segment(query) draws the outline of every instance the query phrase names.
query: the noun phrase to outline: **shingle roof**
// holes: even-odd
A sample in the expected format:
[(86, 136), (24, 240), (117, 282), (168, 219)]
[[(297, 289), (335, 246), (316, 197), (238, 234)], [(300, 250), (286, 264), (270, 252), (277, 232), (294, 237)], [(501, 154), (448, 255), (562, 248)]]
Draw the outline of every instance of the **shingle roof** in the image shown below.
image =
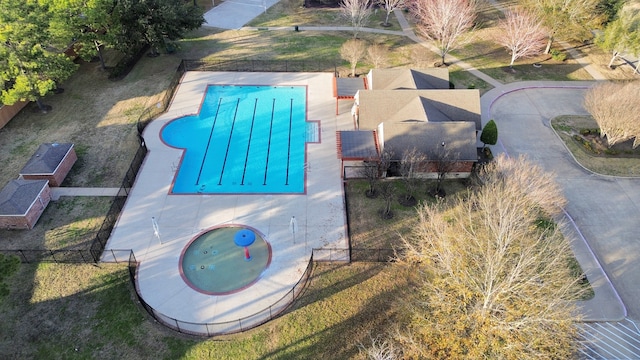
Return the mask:
[(25, 215), (40, 193), (48, 184), (48, 180), (29, 180), (17, 179), (9, 182), (0, 192), (0, 215)]
[(53, 174), (73, 146), (73, 144), (69, 143), (57, 144), (59, 143), (46, 143), (40, 145), (38, 149), (22, 169), (20, 172), (21, 175), (30, 174), (28, 175), (37, 174)]
[(357, 97), (359, 105), (359, 129), (375, 130), (379, 123), (390, 121), (419, 120), (431, 122), (454, 121), (469, 121), (475, 124), (477, 130), (481, 130), (481, 112), (479, 91), (474, 89), (452, 90), (367, 90), (359, 91)]
[(343, 159), (349, 159), (354, 160), (365, 159), (372, 156), (377, 156), (378, 152), (375, 137), (375, 131), (338, 131), (339, 157)]
[(366, 85), (365, 78), (342, 78), (338, 77), (334, 78), (335, 84), (335, 90), (334, 97), (341, 98), (353, 98), (356, 93), (360, 90), (366, 89)]
[(462, 161), (477, 161), (476, 144), (476, 135), (474, 123), (468, 122), (444, 122), (436, 123), (416, 121), (406, 121), (404, 122), (383, 122), (382, 127), (385, 149), (393, 149), (394, 156), (394, 160), (400, 160), (404, 151), (415, 148), (426, 155), (429, 159), (436, 160), (440, 158), (443, 150), (442, 143), (445, 142), (445, 149), (452, 155), (455, 160)]
[(432, 68), (427, 69), (372, 69), (370, 73), (371, 84), (371, 88), (375, 90), (420, 89), (449, 89), (449, 74), (448, 69)]

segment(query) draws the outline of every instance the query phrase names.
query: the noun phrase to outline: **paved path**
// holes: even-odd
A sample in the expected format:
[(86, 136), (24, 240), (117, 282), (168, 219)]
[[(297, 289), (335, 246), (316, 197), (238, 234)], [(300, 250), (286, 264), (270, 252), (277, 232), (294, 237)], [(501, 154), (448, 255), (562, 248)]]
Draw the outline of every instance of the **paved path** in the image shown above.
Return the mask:
[(105, 196), (109, 197), (120, 196), (126, 196), (126, 193), (119, 188), (95, 188), (73, 187), (51, 187), (52, 196), (52, 200), (58, 200), (62, 196)]
[[(208, 11), (204, 14), (205, 22), (204, 26), (213, 27), (224, 29), (238, 29), (256, 17), (264, 12), (280, 0), (226, 0)], [(215, 5), (215, 0), (213, 0)]]

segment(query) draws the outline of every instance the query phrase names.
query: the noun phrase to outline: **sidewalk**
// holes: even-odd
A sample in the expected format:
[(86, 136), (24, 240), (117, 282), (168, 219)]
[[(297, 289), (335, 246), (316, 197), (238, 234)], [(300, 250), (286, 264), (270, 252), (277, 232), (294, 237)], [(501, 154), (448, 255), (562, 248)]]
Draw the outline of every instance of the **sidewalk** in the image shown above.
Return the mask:
[(90, 197), (101, 196), (111, 197), (120, 196), (126, 196), (126, 193), (119, 188), (94, 188), (72, 187), (52, 187), (51, 192), (52, 200), (59, 200), (60, 197), (65, 196), (86, 196)]

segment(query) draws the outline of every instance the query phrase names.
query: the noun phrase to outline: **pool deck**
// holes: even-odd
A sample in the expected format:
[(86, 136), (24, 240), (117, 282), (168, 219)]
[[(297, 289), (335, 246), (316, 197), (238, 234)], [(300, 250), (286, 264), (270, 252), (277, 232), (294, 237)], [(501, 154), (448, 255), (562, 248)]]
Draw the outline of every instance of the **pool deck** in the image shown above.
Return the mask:
[[(138, 271), (138, 288), (144, 300), (161, 316), (195, 324), (231, 322), (257, 313), (269, 307), (286, 295), (300, 279), (308, 264), (313, 248), (348, 249), (348, 242), (340, 163), (336, 151), (336, 130), (353, 129), (348, 111), (336, 117), (331, 73), (254, 73), (232, 72), (188, 72), (184, 76), (168, 111), (148, 125), (143, 135), (149, 151), (103, 255), (103, 261), (126, 261), (132, 249), (139, 264)], [(165, 145), (160, 139), (160, 131), (166, 123), (176, 118), (197, 113), (208, 84), (263, 85), (307, 85), (307, 121), (320, 121), (320, 143), (307, 143), (306, 165), (306, 194), (278, 195), (169, 195), (169, 190), (180, 162), (182, 151)], [(179, 257), (184, 248), (196, 235), (213, 227), (230, 224), (247, 225), (259, 231), (272, 246), (272, 261), (260, 279), (247, 289), (228, 295), (216, 296), (203, 294), (189, 287), (179, 274)], [(160, 232), (159, 238), (154, 235), (151, 217), (156, 219)], [(297, 219), (297, 232), (292, 233), (290, 226), (292, 215)], [(201, 327), (195, 326), (190, 330), (200, 331)], [(225, 276), (234, 276), (232, 271)]]

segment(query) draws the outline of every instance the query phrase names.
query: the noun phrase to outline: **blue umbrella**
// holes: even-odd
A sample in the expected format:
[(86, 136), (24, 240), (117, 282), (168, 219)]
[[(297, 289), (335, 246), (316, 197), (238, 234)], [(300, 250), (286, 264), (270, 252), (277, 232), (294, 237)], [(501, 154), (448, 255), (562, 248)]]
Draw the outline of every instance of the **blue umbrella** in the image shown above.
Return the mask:
[(234, 237), (234, 243), (240, 247), (244, 247), (245, 259), (247, 261), (252, 260), (249, 252), (248, 247), (254, 243), (256, 237), (254, 232), (250, 230), (246, 229), (242, 229), (237, 232)]

